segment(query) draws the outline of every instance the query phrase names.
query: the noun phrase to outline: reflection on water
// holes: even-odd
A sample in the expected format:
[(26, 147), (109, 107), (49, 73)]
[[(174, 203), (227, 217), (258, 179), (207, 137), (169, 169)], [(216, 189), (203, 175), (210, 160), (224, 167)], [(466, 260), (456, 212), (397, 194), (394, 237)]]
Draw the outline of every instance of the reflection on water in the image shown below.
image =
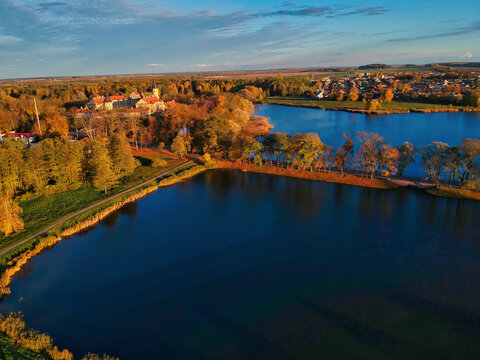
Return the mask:
[(214, 170), (155, 193), (118, 212), (82, 236), (74, 236), (37, 257), (27, 277), (17, 276), (12, 285), (13, 294), (0, 305), (0, 311), (23, 311), (27, 321), (33, 327), (50, 333), (59, 345), (73, 350), (77, 356), (90, 351), (113, 354), (125, 359), (165, 358), (180, 359), (434, 359), (480, 358), (480, 294), (479, 203), (438, 198), (414, 190), (387, 191), (236, 171)]

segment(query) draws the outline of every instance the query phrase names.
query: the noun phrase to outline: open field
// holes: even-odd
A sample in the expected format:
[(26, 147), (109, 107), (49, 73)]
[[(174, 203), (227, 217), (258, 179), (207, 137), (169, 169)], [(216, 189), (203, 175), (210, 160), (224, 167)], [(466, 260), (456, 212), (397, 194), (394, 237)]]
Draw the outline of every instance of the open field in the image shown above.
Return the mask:
[[(318, 100), (308, 97), (270, 97), (265, 99), (261, 102), (264, 104), (272, 104), (294, 106), (302, 107), (321, 108), (336, 110), (356, 109), (361, 110), (365, 109), (365, 104), (361, 101), (344, 101), (322, 100)], [(448, 109), (452, 108), (448, 105), (413, 102), (403, 102), (394, 100), (390, 103), (381, 103), (382, 110), (395, 111), (408, 111), (416, 109)], [(463, 108), (458, 106), (453, 106), (454, 108)]]

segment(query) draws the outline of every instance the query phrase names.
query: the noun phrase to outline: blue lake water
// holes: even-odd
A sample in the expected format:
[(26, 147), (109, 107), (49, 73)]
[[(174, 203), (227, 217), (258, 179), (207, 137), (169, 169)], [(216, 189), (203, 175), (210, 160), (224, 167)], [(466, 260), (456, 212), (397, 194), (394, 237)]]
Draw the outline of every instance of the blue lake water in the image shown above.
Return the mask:
[(52, 334), (58, 345), (71, 349), (77, 357), (87, 352), (108, 353), (125, 359), (480, 359), (480, 203), (437, 198), (414, 190), (385, 191), (236, 171), (213, 170), (184, 182), (157, 192), (123, 208), (89, 231), (69, 238), (35, 258), (12, 283), (12, 294), (0, 304), (0, 312), (22, 310), (29, 326)]
[[(453, 146), (460, 144), (463, 139), (468, 138), (480, 139), (480, 113), (469, 113), (465, 112), (451, 113), (440, 113), (426, 114), (416, 113), (381, 115), (369, 115), (337, 111), (330, 111), (319, 109), (304, 108), (274, 105), (256, 105), (255, 115), (269, 117), (271, 123), (274, 127), (273, 131), (285, 132), (291, 134), (313, 132), (318, 133), (322, 141), (330, 146), (341, 147), (344, 142), (343, 133), (349, 134), (358, 146), (355, 135), (358, 131), (364, 131), (378, 133), (389, 143), (395, 146), (407, 141), (418, 147), (424, 146), (434, 141), (441, 141)], [(407, 170), (405, 174), (419, 176), (423, 175), (418, 164), (412, 164)]]

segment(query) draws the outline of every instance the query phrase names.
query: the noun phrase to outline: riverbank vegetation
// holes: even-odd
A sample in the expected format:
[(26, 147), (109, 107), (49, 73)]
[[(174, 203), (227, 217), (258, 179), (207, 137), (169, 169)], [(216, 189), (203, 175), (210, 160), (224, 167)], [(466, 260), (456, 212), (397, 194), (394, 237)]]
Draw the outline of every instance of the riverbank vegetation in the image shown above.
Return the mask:
[(290, 106), (301, 107), (316, 108), (330, 110), (358, 110), (358, 112), (369, 112), (379, 114), (417, 112), (427, 113), (432, 112), (447, 112), (464, 110), (469, 112), (473, 108), (466, 108), (459, 106), (452, 106), (440, 104), (414, 101), (410, 102), (394, 100), (387, 102), (381, 103), (381, 106), (376, 108), (366, 109), (366, 103), (359, 101), (355, 101), (345, 100), (341, 101), (333, 100), (320, 100), (310, 97), (303, 96), (299, 97), (272, 97), (264, 98), (261, 103), (266, 104), (270, 104)]
[[(69, 351), (65, 349), (61, 350), (56, 346), (53, 345), (53, 339), (47, 334), (28, 329), (21, 313), (11, 313), (7, 315), (0, 315), (0, 354), (2, 359), (49, 360), (73, 360), (73, 354)], [(117, 360), (119, 359), (106, 355), (100, 356), (95, 354), (87, 354), (81, 360)]]

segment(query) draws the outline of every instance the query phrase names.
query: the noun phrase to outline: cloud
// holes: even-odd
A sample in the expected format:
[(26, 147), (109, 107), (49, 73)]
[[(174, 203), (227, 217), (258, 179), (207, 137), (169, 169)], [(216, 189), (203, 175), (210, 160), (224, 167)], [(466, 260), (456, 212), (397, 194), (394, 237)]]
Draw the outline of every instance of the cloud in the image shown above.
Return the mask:
[(469, 52), (471, 51), (467, 51), (461, 56), (459, 57), (464, 58), (471, 58), (473, 57), (473, 53)]
[(339, 14), (340, 15), (362, 15), (373, 16), (377, 16), (385, 14), (388, 10), (386, 7), (382, 6), (378, 6), (374, 7), (361, 8), (353, 10), (352, 10), (348, 12)]
[(149, 63), (151, 64), (147, 64), (147, 66), (152, 67), (162, 67), (166, 65), (159, 63)]
[(356, 12), (359, 14), (367, 15), (371, 16), (376, 15), (381, 15), (388, 11), (385, 7), (381, 6), (376, 6), (378, 7), (370, 7), (361, 9)]
[(480, 21), (474, 21), (467, 26), (463, 27), (456, 28), (449, 31), (436, 34), (425, 35), (408, 38), (404, 37), (405, 38), (397, 38), (386, 40), (388, 42), (402, 42), (420, 40), (440, 38), (446, 37), (459, 36), (475, 33), (480, 31)]
[(23, 39), (15, 36), (5, 35), (4, 35), (0, 34), (0, 45), (11, 45), (19, 42)]
[(47, 2), (39, 3), (38, 5), (38, 9), (41, 11), (46, 11), (54, 7), (60, 6), (64, 6), (67, 4), (64, 2), (60, 2), (56, 1), (58, 2)]
[(258, 14), (260, 16), (268, 17), (279, 16), (296, 16), (300, 17), (317, 16), (322, 16), (329, 13), (333, 13), (332, 8), (328, 7), (309, 7), (311, 8), (306, 8), (291, 10), (281, 10), (270, 12)]

